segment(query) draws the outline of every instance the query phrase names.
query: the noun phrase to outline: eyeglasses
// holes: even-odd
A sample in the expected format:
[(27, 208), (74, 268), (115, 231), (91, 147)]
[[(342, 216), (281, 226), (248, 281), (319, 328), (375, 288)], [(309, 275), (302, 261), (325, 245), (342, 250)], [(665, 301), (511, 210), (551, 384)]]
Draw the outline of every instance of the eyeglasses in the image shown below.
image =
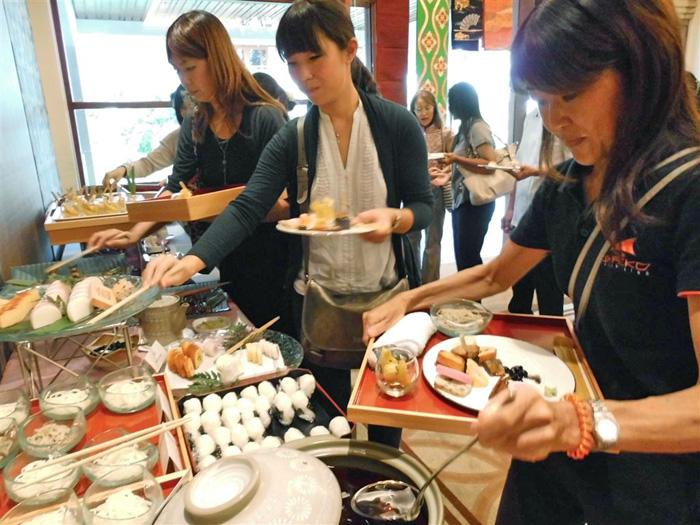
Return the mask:
[(431, 106), (427, 106), (429, 107), (417, 107), (415, 108), (415, 112), (416, 114), (423, 113), (430, 113), (433, 111), (433, 107)]

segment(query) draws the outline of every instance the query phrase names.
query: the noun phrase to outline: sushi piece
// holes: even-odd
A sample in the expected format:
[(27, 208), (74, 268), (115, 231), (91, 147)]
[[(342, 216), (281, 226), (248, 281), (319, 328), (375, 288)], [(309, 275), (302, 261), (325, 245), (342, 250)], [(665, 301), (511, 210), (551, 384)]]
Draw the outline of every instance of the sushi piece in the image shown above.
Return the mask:
[(202, 346), (202, 350), (206, 356), (213, 357), (219, 350), (221, 346), (220, 339), (216, 338), (208, 338), (203, 341)]
[(241, 450), (238, 446), (232, 445), (229, 446), (222, 450), (222, 457), (227, 457), (232, 456), (239, 455), (243, 452)]
[(201, 460), (200, 459), (197, 465), (198, 469), (200, 470), (204, 469), (217, 461), (215, 457), (211, 455), (206, 455), (208, 456), (204, 456)]
[(6, 328), (19, 323), (26, 317), (40, 300), (40, 295), (37, 289), (31, 289), (17, 294), (0, 308), (0, 328)]
[(262, 396), (258, 396), (254, 401), (255, 407), (255, 412), (260, 415), (264, 413), (269, 413), (271, 409), (271, 401), (267, 398)]
[(324, 426), (320, 425), (314, 427), (310, 430), (309, 435), (312, 436), (329, 435), (330, 431)]
[(245, 409), (240, 411), (241, 418), (241, 422), (244, 424), (254, 418), (255, 418), (255, 413), (253, 410)]
[(222, 406), (224, 410), (227, 408), (236, 407), (237, 405), (237, 396), (235, 392), (230, 392), (226, 394), (225, 394), (222, 400)]
[(93, 312), (94, 308), (92, 304), (91, 287), (101, 285), (101, 280), (97, 277), (86, 277), (74, 286), (70, 295), (67, 308), (67, 315), (70, 321), (75, 322), (79, 321), (88, 316)]
[(198, 431), (201, 427), (201, 415), (192, 413), (187, 421), (183, 425), (186, 432), (191, 433)]
[(304, 374), (298, 378), (298, 382), (300, 390), (304, 392), (306, 396), (310, 399), (315, 391), (316, 385), (316, 381), (313, 375), (309, 374)]
[(208, 394), (204, 399), (202, 403), (204, 411), (210, 411), (220, 413), (223, 407), (222, 398), (217, 394)]
[(282, 442), (279, 437), (273, 436), (268, 436), (263, 439), (261, 444), (261, 448), (277, 448), (281, 446)]
[(203, 410), (201, 401), (197, 398), (191, 398), (184, 402), (183, 407), (186, 415), (191, 413), (196, 414), (201, 414)]
[(251, 452), (257, 450), (261, 448), (260, 444), (254, 441), (250, 441), (252, 442), (248, 442), (242, 449), (243, 454), (244, 453)]
[(255, 405), (253, 401), (248, 398), (243, 398), (243, 397), (238, 399), (237, 403), (237, 407), (242, 414), (245, 411), (251, 411), (251, 412), (255, 410)]
[(66, 311), (71, 290), (71, 286), (59, 280), (51, 284), (46, 291), (43, 298), (33, 308), (30, 315), (31, 326), (34, 330), (54, 323), (62, 318)]
[(274, 386), (271, 382), (267, 381), (263, 381), (258, 385), (258, 389), (259, 395), (265, 397), (271, 402), (273, 398), (277, 392)]
[(250, 438), (255, 441), (261, 441), (265, 431), (264, 426), (259, 418), (256, 417), (244, 423), (244, 426)]
[(289, 442), (305, 438), (304, 434), (296, 428), (291, 428), (286, 431), (284, 435), (284, 439), (285, 443), (289, 443)]
[(341, 416), (336, 416), (330, 421), (329, 428), (330, 432), (337, 437), (341, 437), (350, 434), (351, 430), (348, 421), (345, 417)]
[(273, 397), (272, 404), (278, 412), (283, 412), (285, 409), (292, 408), (292, 401), (290, 397), (287, 393), (283, 392), (279, 392)]
[(258, 392), (257, 388), (253, 385), (250, 385), (242, 390), (240, 393), (240, 397), (243, 399), (248, 399), (254, 402), (255, 400), (258, 396)]
[(303, 391), (297, 390), (290, 395), (291, 403), (292, 401), (292, 406), (296, 409), (301, 409), (307, 407), (309, 404), (309, 399)]
[(203, 458), (208, 455), (212, 454), (216, 448), (216, 444), (212, 436), (208, 434), (204, 434), (199, 437), (195, 443), (195, 449), (197, 458)]
[(303, 407), (296, 410), (296, 415), (301, 419), (310, 423), (314, 422), (316, 417), (315, 412), (308, 407)]
[(262, 423), (264, 428), (267, 429), (269, 426), (271, 422), (271, 416), (269, 412), (263, 412), (265, 413), (260, 413), (258, 417)]
[(214, 429), (212, 436), (216, 444), (223, 450), (228, 447), (231, 442), (231, 432), (229, 428), (223, 426)]
[(299, 386), (295, 379), (290, 377), (284, 377), (280, 382), (280, 387), (283, 392), (289, 395), (298, 390)]
[(291, 407), (286, 408), (282, 411), (278, 413), (278, 419), (283, 426), (289, 426), (292, 422), (294, 418), (295, 414), (295, 410)]
[(213, 433), (214, 429), (221, 426), (221, 421), (220, 416), (217, 412), (211, 411), (204, 411), (201, 416), (201, 425), (205, 433), (209, 434)]
[(239, 410), (235, 407), (229, 407), (224, 409), (221, 418), (224, 425), (230, 429), (236, 424), (241, 422), (241, 415)]
[(249, 441), (249, 435), (246, 429), (241, 423), (234, 425), (231, 429), (231, 443), (236, 446), (242, 449)]

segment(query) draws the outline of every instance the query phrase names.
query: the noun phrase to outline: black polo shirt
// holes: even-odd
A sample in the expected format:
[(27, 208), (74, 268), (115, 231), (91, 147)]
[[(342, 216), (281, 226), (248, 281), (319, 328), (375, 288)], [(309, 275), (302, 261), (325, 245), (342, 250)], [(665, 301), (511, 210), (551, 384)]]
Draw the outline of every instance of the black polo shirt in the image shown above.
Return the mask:
[[(588, 309), (578, 327), (577, 334), (604, 396), (611, 399), (636, 399), (678, 391), (697, 384), (698, 366), (692, 342), (686, 295), (700, 292), (700, 170), (697, 166), (670, 184), (645, 206), (644, 211), (655, 219), (655, 223), (627, 227), (621, 243), (607, 251), (593, 287)], [(546, 181), (535, 196), (532, 205), (510, 238), (520, 246), (550, 250), (558, 287), (566, 294), (569, 279), (578, 256), (595, 224), (592, 208), (585, 200), (582, 181), (592, 168), (581, 166), (572, 160), (559, 167), (573, 182)], [(666, 174), (694, 157), (690, 156), (679, 160), (651, 174), (637, 193), (637, 199)], [(599, 240), (593, 247), (580, 273), (576, 296), (580, 297), (583, 284), (603, 241), (599, 234)]]

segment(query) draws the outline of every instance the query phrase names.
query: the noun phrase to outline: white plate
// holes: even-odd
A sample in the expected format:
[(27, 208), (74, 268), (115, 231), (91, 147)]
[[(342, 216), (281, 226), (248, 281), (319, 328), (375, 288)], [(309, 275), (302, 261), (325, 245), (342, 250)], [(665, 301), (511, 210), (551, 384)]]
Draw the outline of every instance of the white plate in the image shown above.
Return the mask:
[(437, 152), (435, 153), (430, 153), (428, 156), (428, 160), (441, 160), (445, 158), (447, 153), (443, 152)]
[(276, 228), (281, 232), (295, 235), (310, 236), (331, 236), (354, 235), (366, 233), (376, 230), (376, 224), (360, 224), (352, 226), (348, 229), (332, 231), (318, 230), (300, 230), (298, 227), (298, 219), (294, 218), (277, 222)]
[(514, 173), (518, 173), (521, 171), (521, 167), (516, 165), (514, 166), (505, 166), (485, 164), (479, 164), (478, 167), (481, 168), (494, 171), (501, 170), (512, 174)]
[[(575, 379), (571, 371), (564, 362), (552, 353), (542, 348), (526, 342), (505, 337), (489, 335), (473, 336), (479, 346), (488, 346), (497, 348), (497, 356), (502, 362), (504, 366), (511, 368), (518, 365), (522, 366), (529, 374), (538, 374), (541, 378), (541, 384), (526, 379), (522, 382), (535, 388), (544, 396), (544, 387), (556, 387), (557, 395), (546, 399), (555, 401), (565, 394), (575, 391)], [(426, 380), (437, 394), (459, 405), (477, 411), (483, 409), (489, 400), (489, 395), (499, 378), (489, 376), (489, 383), (487, 387), (479, 388), (472, 388), (471, 392), (465, 397), (454, 396), (434, 387), (435, 379), (437, 375), (436, 368), (437, 354), (443, 350), (449, 351), (459, 343), (459, 338), (452, 338), (435, 345), (425, 355), (423, 361), (423, 374)]]

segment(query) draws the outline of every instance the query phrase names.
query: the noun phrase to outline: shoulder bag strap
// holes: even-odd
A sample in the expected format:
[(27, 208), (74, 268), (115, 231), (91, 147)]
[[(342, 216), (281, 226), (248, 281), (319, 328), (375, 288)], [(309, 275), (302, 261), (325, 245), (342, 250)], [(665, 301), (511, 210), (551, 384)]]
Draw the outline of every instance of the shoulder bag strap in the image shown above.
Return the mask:
[[(610, 248), (610, 242), (606, 240), (598, 253), (584, 285), (576, 316), (576, 326), (578, 326), (587, 309), (594, 282), (601, 265), (604, 256)], [(700, 164), (700, 157), (696, 157), (675, 169), (658, 182), (637, 202), (637, 207), (641, 209), (671, 182), (687, 171)], [(601, 230), (600, 225), (596, 224), (579, 255), (575, 264), (568, 286), (568, 295), (573, 301), (575, 290), (575, 286), (582, 266), (596, 238)], [(654, 170), (659, 169), (686, 155), (700, 151), (700, 147), (693, 147), (678, 152), (657, 165)], [(629, 223), (626, 217), (622, 222), (622, 229)]]
[[(300, 207), (300, 213), (308, 213), (310, 197), (309, 187), (308, 164), (305, 149), (304, 134), (305, 114), (297, 119), (297, 138), (298, 146), (297, 169), (297, 202)], [(309, 237), (302, 237), (304, 279), (306, 283), (309, 279), (308, 272), (309, 262)]]

